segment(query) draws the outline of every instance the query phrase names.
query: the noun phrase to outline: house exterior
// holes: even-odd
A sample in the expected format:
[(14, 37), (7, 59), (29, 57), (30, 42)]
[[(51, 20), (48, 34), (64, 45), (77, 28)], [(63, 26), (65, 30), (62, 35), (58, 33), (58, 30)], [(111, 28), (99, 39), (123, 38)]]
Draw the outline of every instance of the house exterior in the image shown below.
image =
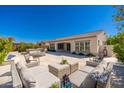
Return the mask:
[(106, 34), (105, 32), (100, 30), (100, 31), (91, 32), (89, 33), (76, 35), (67, 37), (60, 38), (53, 40), (41, 42), (43, 43), (49, 47), (49, 50), (61, 51), (65, 51), (69, 52), (73, 53), (71, 52), (82, 53), (91, 53), (95, 55), (97, 55), (99, 51), (100, 46), (103, 46), (104, 45), (107, 38)]

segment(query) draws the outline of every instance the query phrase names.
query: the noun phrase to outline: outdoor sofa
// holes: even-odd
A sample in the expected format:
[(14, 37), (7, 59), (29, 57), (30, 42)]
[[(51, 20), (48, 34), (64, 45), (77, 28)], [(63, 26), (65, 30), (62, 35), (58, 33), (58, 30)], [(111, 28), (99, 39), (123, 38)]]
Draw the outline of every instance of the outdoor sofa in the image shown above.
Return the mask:
[(69, 74), (69, 78), (71, 82), (73, 87), (82, 88), (96, 88), (94, 87), (101, 88), (110, 87), (110, 81), (111, 73), (110, 75), (112, 68), (113, 64), (105, 61), (102, 61), (100, 64), (95, 67), (96, 66), (92, 66), (86, 65), (81, 67), (76, 71), (70, 75)]
[(49, 72), (43, 69), (39, 64), (35, 65), (34, 64), (32, 65), (27, 65), (26, 61), (25, 60), (23, 55), (18, 55), (20, 56), (16, 57), (13, 63), (14, 64), (11, 64), (12, 79), (13, 83), (13, 87), (16, 88), (24, 88), (22, 87), (27, 88), (47, 88), (52, 87), (52, 84), (57, 83), (60, 88), (60, 79), (55, 76)]

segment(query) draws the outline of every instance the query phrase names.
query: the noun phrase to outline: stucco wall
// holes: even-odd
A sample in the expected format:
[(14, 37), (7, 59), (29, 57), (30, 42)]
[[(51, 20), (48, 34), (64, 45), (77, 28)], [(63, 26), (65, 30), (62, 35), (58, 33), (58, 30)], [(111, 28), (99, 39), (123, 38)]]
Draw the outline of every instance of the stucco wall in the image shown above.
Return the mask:
[[(74, 52), (75, 50), (75, 42), (77, 41), (90, 40), (90, 53), (95, 54), (93, 55), (97, 55), (99, 52), (99, 47), (104, 45), (104, 41), (105, 42), (107, 37), (105, 33), (104, 35), (104, 32), (100, 34), (96, 37), (95, 36), (93, 37), (85, 38), (73, 40), (67, 40), (69, 41), (64, 40), (66, 41), (61, 41), (55, 42), (55, 50), (58, 51), (57, 46), (58, 43), (70, 43), (71, 44), (70, 48), (71, 46), (71, 51), (69, 52)], [(100, 42), (99, 46), (98, 44), (98, 39)], [(110, 54), (111, 56), (111, 51)], [(110, 48), (110, 50), (111, 50), (111, 49)]]
[(97, 38), (95, 37), (91, 37), (93, 38), (89, 38), (79, 39), (67, 41), (63, 41), (57, 42), (55, 43), (67, 43), (67, 42), (71, 44), (71, 52), (74, 52), (75, 50), (75, 42), (77, 41), (90, 40), (90, 52), (95, 55), (97, 55), (98, 51), (97, 50)]
[[(107, 35), (103, 32), (97, 36), (97, 42), (98, 48), (97, 46), (97, 51), (99, 51), (99, 49), (102, 45), (103, 47), (107, 39)], [(98, 46), (98, 39), (100, 41)]]
[(104, 46), (100, 46), (100, 51), (104, 51), (103, 50), (105, 46), (107, 50), (107, 56), (112, 57), (110, 56), (114, 56), (113, 47), (112, 45), (102, 45)]

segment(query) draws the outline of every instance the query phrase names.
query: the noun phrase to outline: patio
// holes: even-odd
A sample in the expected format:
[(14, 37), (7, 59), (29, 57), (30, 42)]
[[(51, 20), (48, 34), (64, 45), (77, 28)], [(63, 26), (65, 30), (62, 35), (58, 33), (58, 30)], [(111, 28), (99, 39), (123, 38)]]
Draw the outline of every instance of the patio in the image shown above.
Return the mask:
[[(49, 71), (48, 66), (49, 64), (54, 63), (60, 63), (62, 59), (65, 59), (69, 61), (78, 62), (79, 64), (79, 68), (81, 68), (86, 65), (86, 61), (90, 60), (89, 59), (89, 57), (85, 57), (77, 55), (75, 55), (65, 52), (49, 52), (47, 53), (46, 54), (46, 55), (39, 58), (40, 60), (40, 66), (41, 66), (43, 71), (46, 72), (48, 72)], [(11, 76), (10, 74), (9, 75), (5, 73), (11, 73), (10, 72), (10, 65), (6, 65), (4, 66), (0, 66), (0, 79), (1, 77), (0, 81), (1, 79), (0, 83), (0, 87), (4, 87), (7, 88), (12, 87), (12, 83)], [(111, 62), (115, 62), (117, 61), (116, 58), (112, 58), (113, 57), (109, 58), (105, 58), (104, 60), (109, 61), (111, 60)]]

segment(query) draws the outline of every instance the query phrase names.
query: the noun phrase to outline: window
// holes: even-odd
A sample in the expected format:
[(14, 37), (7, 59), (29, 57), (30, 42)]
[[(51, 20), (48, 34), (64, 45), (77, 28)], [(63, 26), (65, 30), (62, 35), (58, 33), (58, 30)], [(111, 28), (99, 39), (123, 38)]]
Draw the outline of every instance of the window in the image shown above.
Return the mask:
[(80, 42), (80, 50), (82, 53), (85, 49), (84, 41)]
[(89, 52), (90, 50), (90, 41), (85, 41), (85, 51)]
[(59, 51), (60, 50), (64, 50), (64, 43), (59, 43), (58, 46)]
[(50, 44), (50, 50), (55, 50), (55, 44)]
[(75, 51), (79, 51), (79, 42), (75, 42)]
[(75, 42), (75, 51), (80, 52), (78, 51), (82, 52), (87, 51), (85, 52), (90, 52), (90, 41), (82, 41), (78, 42)]

